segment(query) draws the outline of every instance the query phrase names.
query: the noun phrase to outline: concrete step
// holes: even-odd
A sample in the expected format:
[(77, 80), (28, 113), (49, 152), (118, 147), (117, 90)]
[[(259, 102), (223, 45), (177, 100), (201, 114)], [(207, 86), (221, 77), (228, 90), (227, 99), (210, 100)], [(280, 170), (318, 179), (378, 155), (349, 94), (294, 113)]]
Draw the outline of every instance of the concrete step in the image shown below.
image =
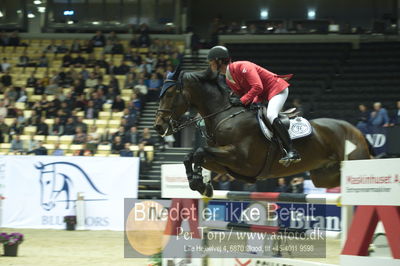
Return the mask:
[(138, 193), (139, 199), (149, 199), (153, 198), (160, 199), (161, 197), (161, 190), (139, 190)]
[(161, 185), (161, 180), (159, 179), (157, 180), (139, 180), (139, 185), (148, 186), (156, 187), (157, 185), (160, 189)]

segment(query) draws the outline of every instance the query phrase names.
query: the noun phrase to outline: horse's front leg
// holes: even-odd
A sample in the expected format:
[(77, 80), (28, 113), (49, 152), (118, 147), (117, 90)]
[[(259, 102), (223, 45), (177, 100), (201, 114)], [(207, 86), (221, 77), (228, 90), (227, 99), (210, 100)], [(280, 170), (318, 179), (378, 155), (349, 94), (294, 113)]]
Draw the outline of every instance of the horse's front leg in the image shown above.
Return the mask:
[(191, 189), (199, 191), (199, 193), (208, 197), (212, 197), (213, 192), (213, 188), (210, 179), (204, 182), (202, 174), (202, 166), (210, 170), (220, 173), (226, 173), (226, 170), (223, 164), (235, 158), (234, 153), (231, 152), (235, 149), (230, 146), (225, 146), (223, 147), (202, 147), (197, 149), (193, 156), (194, 167), (193, 172), (193, 177), (190, 183)]
[[(192, 166), (193, 162), (193, 156), (194, 152), (189, 152), (185, 157), (183, 162), (185, 167), (187, 178), (190, 184), (193, 178), (193, 170)], [(194, 189), (191, 187), (192, 190), (197, 190), (195, 189)]]

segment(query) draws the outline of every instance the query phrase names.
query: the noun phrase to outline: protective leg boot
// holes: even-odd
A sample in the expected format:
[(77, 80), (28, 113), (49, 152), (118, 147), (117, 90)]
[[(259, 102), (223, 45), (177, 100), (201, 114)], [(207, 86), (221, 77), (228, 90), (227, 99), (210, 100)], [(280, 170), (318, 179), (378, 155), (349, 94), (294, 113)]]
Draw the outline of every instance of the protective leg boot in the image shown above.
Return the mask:
[(284, 165), (287, 166), (291, 163), (296, 163), (301, 161), (300, 155), (298, 153), (293, 147), (288, 131), (284, 125), (279, 118), (275, 118), (273, 122), (272, 126), (276, 135), (281, 141), (282, 145), (286, 152), (286, 155), (282, 157), (278, 162)]

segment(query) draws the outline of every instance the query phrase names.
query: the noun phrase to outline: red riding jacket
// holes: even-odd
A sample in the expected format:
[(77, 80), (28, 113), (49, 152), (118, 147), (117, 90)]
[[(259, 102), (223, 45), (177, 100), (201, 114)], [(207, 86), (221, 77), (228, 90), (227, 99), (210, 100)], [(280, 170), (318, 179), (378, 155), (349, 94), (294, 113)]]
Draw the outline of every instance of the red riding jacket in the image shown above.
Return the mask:
[[(229, 73), (226, 74), (226, 81), (228, 85), (237, 95), (241, 96), (241, 102), (246, 105), (252, 103), (259, 103), (268, 100), (268, 101), (274, 96), (278, 94), (290, 85), (287, 81), (293, 76), (292, 74), (286, 75), (278, 75), (267, 70), (249, 61), (237, 61), (229, 64)], [(231, 77), (234, 82), (229, 81)]]

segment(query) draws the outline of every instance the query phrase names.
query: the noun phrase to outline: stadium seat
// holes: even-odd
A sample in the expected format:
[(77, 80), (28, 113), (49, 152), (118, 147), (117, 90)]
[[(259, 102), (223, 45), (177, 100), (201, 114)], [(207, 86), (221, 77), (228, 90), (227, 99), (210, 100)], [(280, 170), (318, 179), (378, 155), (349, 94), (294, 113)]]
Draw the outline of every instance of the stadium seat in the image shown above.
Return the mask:
[(108, 121), (106, 120), (97, 119), (95, 123), (95, 125), (99, 128), (106, 128), (108, 124)]
[(35, 134), (37, 129), (36, 130), (36, 126), (28, 126), (24, 128), (23, 133), (23, 134), (28, 135)]
[(54, 144), (58, 142), (59, 140), (59, 136), (47, 136), (46, 141), (46, 143), (50, 144)]
[(99, 112), (99, 119), (108, 120), (110, 119), (111, 115), (112, 114), (108, 111), (103, 111)]
[(71, 144), (73, 140), (73, 137), (75, 136), (69, 135), (64, 135), (60, 137), (59, 140), (61, 144)]
[(111, 145), (98, 145), (97, 149), (97, 153), (95, 154), (107, 155), (111, 153)]

